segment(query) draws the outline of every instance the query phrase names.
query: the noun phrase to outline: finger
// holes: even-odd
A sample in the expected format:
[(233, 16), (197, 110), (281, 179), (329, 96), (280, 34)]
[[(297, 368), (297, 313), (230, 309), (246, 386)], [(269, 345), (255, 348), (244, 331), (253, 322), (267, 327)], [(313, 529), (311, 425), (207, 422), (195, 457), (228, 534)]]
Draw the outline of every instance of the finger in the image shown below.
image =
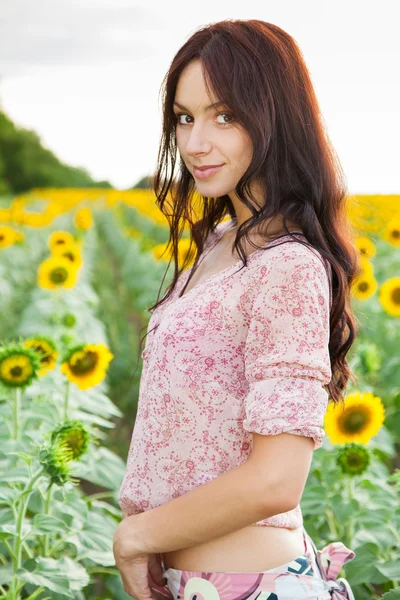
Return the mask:
[(145, 574), (136, 572), (134, 575), (130, 572), (129, 574), (125, 573), (121, 573), (121, 578), (122, 576), (124, 590), (134, 598), (137, 600), (155, 600), (153, 596), (152, 591), (149, 586), (147, 576), (147, 567)]

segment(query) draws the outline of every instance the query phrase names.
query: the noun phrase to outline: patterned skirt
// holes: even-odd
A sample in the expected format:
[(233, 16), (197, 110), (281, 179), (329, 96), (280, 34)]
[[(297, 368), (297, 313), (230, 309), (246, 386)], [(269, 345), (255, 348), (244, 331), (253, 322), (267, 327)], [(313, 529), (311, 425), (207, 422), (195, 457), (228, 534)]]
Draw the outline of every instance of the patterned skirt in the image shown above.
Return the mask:
[(340, 542), (332, 542), (321, 550), (317, 550), (314, 543), (303, 527), (304, 553), (289, 562), (263, 572), (211, 572), (191, 571), (168, 568), (162, 563), (164, 577), (167, 579), (167, 584), (161, 587), (156, 585), (151, 586), (158, 594), (174, 600), (356, 600), (347, 579), (337, 577), (343, 565), (355, 557), (355, 553)]

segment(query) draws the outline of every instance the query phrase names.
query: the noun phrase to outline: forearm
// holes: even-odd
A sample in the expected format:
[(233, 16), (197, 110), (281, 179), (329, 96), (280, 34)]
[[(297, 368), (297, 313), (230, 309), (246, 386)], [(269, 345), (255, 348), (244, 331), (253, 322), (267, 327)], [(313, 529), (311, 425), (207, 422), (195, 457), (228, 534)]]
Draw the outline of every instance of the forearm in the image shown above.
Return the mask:
[(212, 480), (193, 489), (181, 496), (155, 508), (127, 518), (128, 523), (131, 518), (135, 537), (141, 545), (140, 550), (149, 553), (161, 553), (194, 546), (225, 535), (261, 520), (293, 508), (281, 483), (275, 480), (267, 481), (251, 463), (247, 461)]

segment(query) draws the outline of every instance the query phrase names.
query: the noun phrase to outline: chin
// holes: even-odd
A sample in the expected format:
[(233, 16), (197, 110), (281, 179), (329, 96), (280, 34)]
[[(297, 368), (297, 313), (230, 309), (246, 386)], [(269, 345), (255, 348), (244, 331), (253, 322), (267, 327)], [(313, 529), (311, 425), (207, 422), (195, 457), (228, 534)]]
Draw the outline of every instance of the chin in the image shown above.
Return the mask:
[(223, 186), (219, 185), (214, 182), (198, 181), (195, 180), (196, 186), (198, 190), (202, 193), (201, 190), (207, 190), (207, 194), (203, 194), (209, 197), (220, 197), (224, 195), (228, 194), (230, 189), (229, 186)]

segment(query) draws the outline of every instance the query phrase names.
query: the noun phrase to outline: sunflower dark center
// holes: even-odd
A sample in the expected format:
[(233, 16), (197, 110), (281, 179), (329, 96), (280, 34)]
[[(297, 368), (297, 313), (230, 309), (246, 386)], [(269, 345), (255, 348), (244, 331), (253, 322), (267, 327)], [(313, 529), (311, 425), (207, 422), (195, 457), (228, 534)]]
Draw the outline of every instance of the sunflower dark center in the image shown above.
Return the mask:
[(399, 238), (400, 236), (400, 230), (393, 230), (392, 233), (392, 237), (397, 238)]
[(42, 347), (44, 346), (37, 345), (35, 345), (32, 347), (34, 351), (42, 354), (46, 354), (46, 350)]
[(51, 279), (54, 283), (59, 284), (64, 282), (67, 280), (68, 274), (67, 270), (62, 267), (57, 267), (51, 271)]
[(368, 418), (366, 414), (357, 410), (349, 413), (344, 417), (341, 424), (344, 431), (352, 433), (356, 433), (363, 429), (367, 422)]
[(77, 375), (86, 373), (92, 371), (96, 366), (98, 357), (96, 352), (88, 351), (82, 358), (77, 361), (70, 367), (72, 372)]
[(82, 445), (82, 437), (79, 433), (70, 432), (67, 439), (66, 438), (66, 442), (71, 449), (72, 450), (80, 449)]
[(392, 299), (394, 303), (400, 305), (400, 287), (398, 287), (394, 289), (392, 293)]
[(369, 285), (368, 282), (364, 281), (360, 283), (359, 286), (358, 285), (360, 291), (364, 292), (368, 290), (369, 289)]
[(353, 466), (358, 466), (364, 463), (364, 457), (362, 456), (358, 453), (350, 453), (347, 457), (347, 461), (350, 466), (355, 467)]
[(14, 377), (20, 377), (22, 374), (22, 368), (19, 366), (15, 366), (11, 368), (11, 375)]

